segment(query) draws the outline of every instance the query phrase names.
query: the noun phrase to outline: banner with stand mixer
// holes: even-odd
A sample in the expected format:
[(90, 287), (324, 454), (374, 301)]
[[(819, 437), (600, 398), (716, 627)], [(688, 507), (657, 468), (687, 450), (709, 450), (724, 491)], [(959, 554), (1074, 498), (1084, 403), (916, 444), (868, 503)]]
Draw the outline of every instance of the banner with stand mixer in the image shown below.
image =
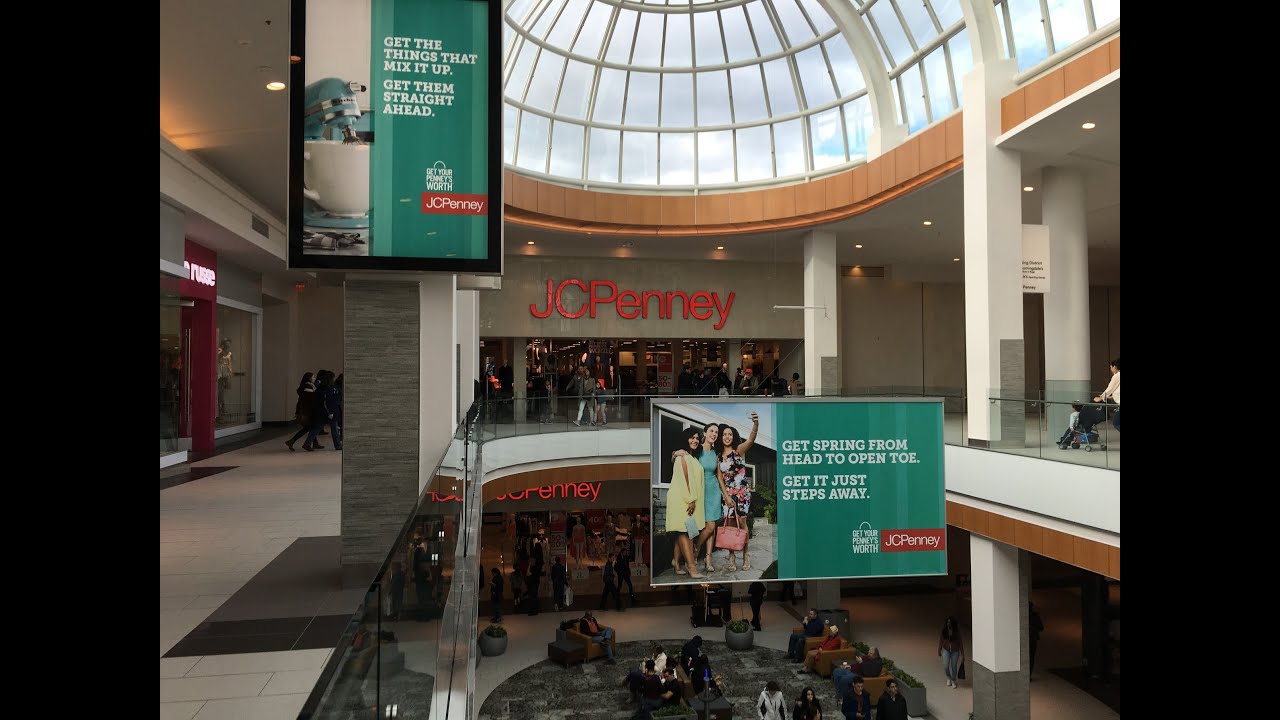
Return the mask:
[(502, 8), (497, 0), (293, 0), (289, 233), (289, 267), (304, 269), (437, 271), (499, 274), (502, 266), (502, 112), (500, 64), (492, 61), (492, 49), (500, 48)]

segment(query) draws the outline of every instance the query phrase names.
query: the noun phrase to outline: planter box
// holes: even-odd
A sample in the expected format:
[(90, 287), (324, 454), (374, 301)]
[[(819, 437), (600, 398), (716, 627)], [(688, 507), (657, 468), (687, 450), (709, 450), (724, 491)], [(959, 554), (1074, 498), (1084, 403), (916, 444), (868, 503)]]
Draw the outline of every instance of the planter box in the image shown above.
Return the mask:
[(503, 654), (507, 648), (508, 640), (508, 636), (495, 637), (487, 635), (482, 632), (479, 636), (479, 645), (483, 656), (495, 656)]
[(753, 648), (753, 639), (754, 631), (750, 628), (744, 633), (737, 633), (731, 632), (726, 626), (725, 631), (725, 641), (729, 648), (734, 650), (741, 651)]
[(910, 687), (899, 679), (898, 684), (899, 691), (906, 701), (908, 714), (914, 717), (921, 717), (928, 714), (928, 710), (926, 700), (926, 687), (914, 688)]

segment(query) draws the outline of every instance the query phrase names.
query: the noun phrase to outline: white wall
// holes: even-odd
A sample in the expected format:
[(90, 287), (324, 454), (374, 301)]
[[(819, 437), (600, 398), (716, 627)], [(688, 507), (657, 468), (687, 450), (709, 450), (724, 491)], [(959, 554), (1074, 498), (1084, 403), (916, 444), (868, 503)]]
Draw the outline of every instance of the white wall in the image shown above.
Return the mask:
[(343, 353), (344, 319), (343, 289), (339, 287), (311, 286), (299, 294), (297, 313), (298, 325), (296, 333), (295, 356), (290, 386), (290, 393), (304, 372), (328, 369), (341, 374), (344, 364)]
[(895, 386), (922, 388), (924, 383), (922, 322), (923, 318), (922, 284), (913, 282), (901, 282), (879, 278), (859, 278), (841, 277), (840, 315), (842, 344), (841, 350), (843, 374), (841, 386), (846, 390), (868, 387)]
[(293, 376), (290, 366), (290, 307), (289, 303), (269, 302), (264, 306), (263, 318), (262, 395), (261, 419), (265, 422), (287, 421), (293, 418), (296, 401), (295, 386), (302, 373)]

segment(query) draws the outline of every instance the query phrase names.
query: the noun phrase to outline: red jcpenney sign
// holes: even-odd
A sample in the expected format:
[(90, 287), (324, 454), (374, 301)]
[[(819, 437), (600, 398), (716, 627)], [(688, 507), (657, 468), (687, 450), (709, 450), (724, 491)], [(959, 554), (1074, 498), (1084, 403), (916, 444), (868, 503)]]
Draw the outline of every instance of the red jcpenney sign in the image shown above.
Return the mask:
[[(537, 302), (529, 305), (532, 316), (545, 320), (555, 312), (567, 319), (577, 319), (587, 315), (594, 320), (601, 305), (612, 305), (618, 316), (624, 319), (648, 318), (651, 309), (656, 308), (657, 318), (668, 319), (675, 317), (677, 300), (680, 304), (680, 312), (683, 319), (709, 320), (715, 318), (714, 330), (720, 330), (724, 327), (736, 295), (731, 291), (723, 301), (719, 293), (698, 291), (691, 294), (683, 291), (631, 290), (619, 290), (614, 282), (606, 280), (585, 281), (578, 279), (568, 279), (558, 282), (547, 280), (545, 307), (539, 308)], [(570, 287), (577, 288), (585, 295), (576, 306), (571, 299), (566, 307), (565, 290)]]
[(900, 530), (880, 530), (881, 552), (937, 551), (946, 549), (945, 538), (945, 529), (904, 529)]
[[(601, 487), (601, 482), (580, 482), (578, 483), (568, 483), (532, 488), (498, 496), (493, 500), (521, 500), (564, 498), (576, 498), (585, 499), (593, 503), (598, 499)], [(462, 501), (455, 495), (440, 495), (431, 490), (427, 492), (433, 501)]]

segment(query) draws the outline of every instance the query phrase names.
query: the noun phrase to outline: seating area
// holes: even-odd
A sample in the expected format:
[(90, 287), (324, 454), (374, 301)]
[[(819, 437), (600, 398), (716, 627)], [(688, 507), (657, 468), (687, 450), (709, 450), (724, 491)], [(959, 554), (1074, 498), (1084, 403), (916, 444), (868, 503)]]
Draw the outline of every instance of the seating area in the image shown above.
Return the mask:
[[(594, 642), (591, 637), (571, 628), (565, 630), (566, 639), (582, 644), (585, 658), (588, 662), (595, 658), (609, 656), (603, 643)], [(609, 640), (609, 645), (616, 650), (617, 638), (616, 631)], [(601, 625), (602, 630), (609, 626)]]

